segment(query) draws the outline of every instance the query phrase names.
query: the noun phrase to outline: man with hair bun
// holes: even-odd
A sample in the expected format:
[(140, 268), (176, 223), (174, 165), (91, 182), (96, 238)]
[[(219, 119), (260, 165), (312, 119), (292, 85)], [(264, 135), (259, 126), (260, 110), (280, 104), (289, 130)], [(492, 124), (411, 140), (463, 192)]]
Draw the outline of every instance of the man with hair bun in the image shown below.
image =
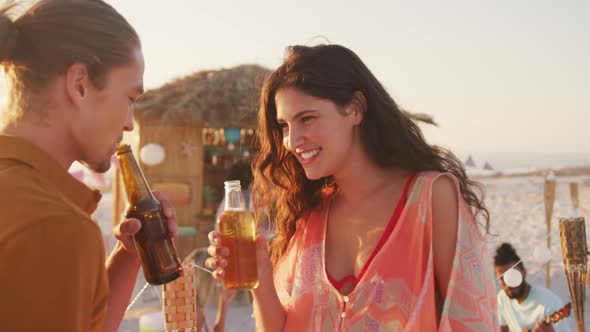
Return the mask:
[[(502, 332), (519, 332), (523, 331), (544, 332), (552, 331), (563, 332), (567, 332), (571, 331), (566, 320), (550, 325), (544, 324), (544, 318), (550, 315), (564, 306), (563, 301), (554, 293), (550, 290), (540, 286), (528, 284), (526, 280), (527, 272), (522, 261), (510, 243), (502, 243), (497, 249), (494, 259), (495, 271), (502, 289), (498, 293), (497, 297), (498, 309), (498, 315)], [(511, 287), (506, 284), (503, 277), (504, 273), (513, 267), (522, 274), (522, 280), (521, 284), (515, 287)]]
[[(133, 103), (143, 92), (144, 63), (139, 36), (126, 20), (111, 6), (100, 0), (40, 0), (22, 14), (14, 15), (20, 3), (0, 7), (0, 63), (9, 84), (7, 109), (2, 113), (0, 128), (0, 254), (1, 269), (0, 326), (1, 331), (50, 331), (71, 332), (116, 331), (125, 313), (140, 266), (140, 261), (131, 237), (142, 227), (137, 219), (122, 220), (113, 230), (118, 242), (105, 263), (105, 250), (100, 229), (91, 218), (101, 194), (90, 189), (68, 174), (68, 168), (77, 160), (96, 172), (106, 172), (111, 164), (111, 158), (124, 133), (133, 129)], [(166, 199), (156, 194), (162, 204), (172, 235), (177, 233), (174, 209)]]

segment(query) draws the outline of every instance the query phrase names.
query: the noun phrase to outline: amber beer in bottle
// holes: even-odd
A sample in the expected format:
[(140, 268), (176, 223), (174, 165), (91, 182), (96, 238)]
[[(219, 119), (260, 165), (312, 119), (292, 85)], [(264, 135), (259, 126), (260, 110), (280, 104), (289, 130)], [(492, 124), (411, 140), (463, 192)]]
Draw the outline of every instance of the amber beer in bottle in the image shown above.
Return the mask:
[(134, 242), (140, 257), (143, 271), (147, 282), (153, 285), (160, 285), (177, 279), (182, 273), (182, 265), (179, 259), (167, 225), (167, 220), (157, 199), (153, 195), (143, 174), (133, 155), (129, 145), (122, 145), (117, 149), (116, 156), (119, 161), (129, 205), (126, 215), (127, 218), (135, 218), (141, 221), (141, 230), (134, 235)]
[(225, 210), (220, 216), (218, 220), (218, 229), (221, 240), (223, 246), (229, 248), (229, 254), (226, 258), (228, 264), (224, 269), (224, 276), (222, 280), (223, 287), (229, 289), (252, 289), (258, 287), (258, 273), (256, 257), (256, 226), (252, 213), (245, 208), (239, 180), (225, 182)]

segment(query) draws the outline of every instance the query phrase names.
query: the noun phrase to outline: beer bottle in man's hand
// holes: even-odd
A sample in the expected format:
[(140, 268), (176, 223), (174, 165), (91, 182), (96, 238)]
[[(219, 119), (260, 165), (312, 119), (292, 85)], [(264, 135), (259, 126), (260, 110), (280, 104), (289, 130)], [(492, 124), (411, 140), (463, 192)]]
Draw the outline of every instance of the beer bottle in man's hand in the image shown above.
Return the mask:
[(140, 257), (142, 266), (146, 280), (153, 285), (160, 285), (177, 279), (182, 273), (182, 265), (179, 259), (167, 225), (167, 221), (160, 204), (152, 193), (144, 176), (138, 164), (133, 155), (129, 145), (122, 145), (117, 149), (116, 156), (119, 161), (129, 205), (126, 216), (128, 218), (135, 218), (141, 221), (141, 230), (134, 235), (134, 242)]

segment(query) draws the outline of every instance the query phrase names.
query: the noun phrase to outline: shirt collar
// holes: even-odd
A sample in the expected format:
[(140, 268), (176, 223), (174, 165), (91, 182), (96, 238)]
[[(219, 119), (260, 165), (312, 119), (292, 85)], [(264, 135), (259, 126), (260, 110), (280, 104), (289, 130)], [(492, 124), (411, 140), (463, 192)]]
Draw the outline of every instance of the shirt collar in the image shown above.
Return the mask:
[(93, 213), (97, 206), (101, 196), (99, 190), (93, 190), (72, 176), (53, 158), (45, 151), (31, 142), (27, 140), (13, 136), (4, 135), (0, 135), (0, 159), (11, 159), (28, 165), (39, 172), (43, 177), (49, 181), (74, 204), (85, 211), (89, 214)]

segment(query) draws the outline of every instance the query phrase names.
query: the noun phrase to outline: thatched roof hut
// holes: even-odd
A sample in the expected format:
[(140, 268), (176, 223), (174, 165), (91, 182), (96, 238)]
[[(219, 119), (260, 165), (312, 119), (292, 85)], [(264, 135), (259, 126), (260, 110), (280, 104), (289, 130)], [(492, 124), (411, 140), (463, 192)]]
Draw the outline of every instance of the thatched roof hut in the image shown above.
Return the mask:
[(241, 65), (230, 69), (201, 71), (174, 81), (156, 89), (148, 91), (141, 97), (136, 106), (136, 116), (139, 122), (186, 123), (208, 127), (221, 128), (229, 126), (237, 126), (243, 128), (256, 128), (258, 99), (263, 81), (271, 71), (258, 65)]

